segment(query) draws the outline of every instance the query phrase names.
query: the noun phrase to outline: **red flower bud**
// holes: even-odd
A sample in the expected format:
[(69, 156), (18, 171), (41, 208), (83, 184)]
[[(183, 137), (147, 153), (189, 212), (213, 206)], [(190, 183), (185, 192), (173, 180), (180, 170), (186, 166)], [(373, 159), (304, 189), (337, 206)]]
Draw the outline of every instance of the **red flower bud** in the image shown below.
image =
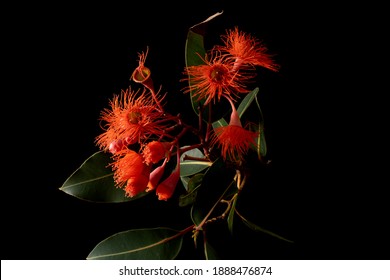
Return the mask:
[(155, 189), (157, 186), (161, 178), (164, 173), (165, 169), (165, 161), (162, 165), (154, 169), (150, 174), (148, 185), (146, 191), (150, 191)]
[(168, 200), (172, 195), (180, 178), (180, 171), (179, 164), (174, 171), (162, 182), (159, 184), (156, 190), (156, 194), (157, 194), (159, 200)]

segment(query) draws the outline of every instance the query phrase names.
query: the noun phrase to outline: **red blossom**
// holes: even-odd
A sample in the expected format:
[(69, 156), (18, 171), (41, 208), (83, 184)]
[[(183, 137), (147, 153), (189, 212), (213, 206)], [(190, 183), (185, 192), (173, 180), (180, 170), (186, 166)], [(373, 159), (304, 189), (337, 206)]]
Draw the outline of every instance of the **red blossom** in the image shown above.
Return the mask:
[(154, 141), (150, 141), (152, 142), (147, 143), (142, 152), (143, 157), (146, 164), (158, 163), (161, 160), (166, 157), (170, 147), (171, 147), (171, 144), (167, 142)]
[(141, 173), (137, 176), (129, 178), (127, 181), (125, 188), (126, 196), (130, 197), (134, 197), (135, 196), (142, 192), (147, 190), (147, 188), (149, 180), (150, 170), (148, 166), (144, 166), (144, 168)]
[(199, 100), (205, 99), (205, 104), (206, 104), (212, 101), (219, 101), (222, 95), (226, 95), (233, 99), (240, 93), (246, 93), (250, 91), (245, 86), (245, 82), (251, 77), (242, 75), (232, 71), (234, 65), (224, 60), (222, 56), (217, 53), (214, 53), (211, 59), (205, 58), (204, 60), (205, 64), (186, 67), (184, 73), (189, 77), (182, 80), (190, 80), (189, 86), (184, 89), (184, 92), (193, 92), (195, 97)]
[(167, 127), (163, 113), (159, 111), (150, 95), (147, 95), (145, 90), (140, 94), (129, 89), (123, 90), (120, 95), (115, 95), (114, 97), (110, 102), (110, 109), (106, 109), (102, 111), (100, 119), (103, 122), (102, 127), (105, 131), (96, 138), (97, 145), (103, 150), (110, 150), (116, 152), (120, 151), (122, 147), (119, 149), (118, 143), (126, 145), (137, 143), (140, 143), (152, 135), (159, 137), (163, 136), (164, 132)]
[(232, 101), (228, 99), (232, 107), (232, 111), (230, 119), (229, 125), (225, 126), (221, 126), (214, 129), (215, 134), (211, 142), (211, 146), (217, 145), (221, 150), (221, 154), (224, 160), (229, 159), (233, 161), (238, 162), (242, 161), (244, 156), (248, 151), (251, 146), (256, 146), (256, 137), (258, 137), (258, 132), (249, 131), (242, 127), (240, 119)]
[(241, 31), (240, 32), (236, 26), (234, 30), (228, 30), (226, 35), (222, 35), (221, 37), (224, 43), (224, 46), (215, 46), (215, 49), (225, 52), (229, 53), (235, 63), (235, 68), (237, 69), (246, 66), (244, 65), (259, 66), (269, 69), (273, 71), (278, 71), (279, 65), (275, 63), (273, 59), (273, 55), (268, 53), (268, 48), (260, 41), (256, 38), (247, 33)]
[(150, 167), (146, 165), (143, 161), (143, 157), (139, 154), (132, 150), (124, 150), (116, 155), (112, 164), (111, 165), (114, 172), (114, 180), (117, 186), (122, 188), (125, 187), (126, 195), (132, 197), (145, 190), (149, 181)]

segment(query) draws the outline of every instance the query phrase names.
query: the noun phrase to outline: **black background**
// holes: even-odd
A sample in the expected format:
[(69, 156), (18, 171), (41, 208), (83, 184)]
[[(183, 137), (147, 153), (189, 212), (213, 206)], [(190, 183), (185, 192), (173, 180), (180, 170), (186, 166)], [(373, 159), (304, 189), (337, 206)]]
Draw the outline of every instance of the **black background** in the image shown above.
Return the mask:
[[(186, 218), (169, 211), (175, 202), (159, 202), (148, 205), (155, 197), (135, 202), (133, 206), (92, 204), (67, 195), (59, 190), (66, 179), (88, 157), (97, 150), (93, 139), (101, 132), (97, 119), (113, 94), (130, 85), (129, 77), (137, 65), (138, 53), (149, 47), (147, 64), (153, 73), (153, 80), (172, 96), (171, 110), (178, 112), (189, 100), (180, 94), (185, 42), (188, 28), (217, 12), (224, 11), (210, 26), (210, 34), (215, 33), (215, 39), (227, 29), (235, 26), (263, 40), (282, 67), (278, 74), (262, 69), (258, 78), (268, 135), (269, 155), (272, 160), (272, 171), (263, 190), (253, 193), (259, 196), (259, 221), (296, 241), (293, 245), (250, 233), (242, 244), (224, 252), (226, 258), (251, 258), (253, 250), (257, 252), (255, 259), (388, 259), (387, 201), (384, 191), (386, 185), (377, 176), (384, 168), (373, 158), (377, 156), (370, 142), (375, 135), (372, 125), (367, 120), (364, 82), (356, 73), (369, 72), (359, 64), (360, 72), (354, 59), (362, 56), (357, 47), (362, 47), (355, 34), (362, 31), (360, 18), (336, 5), (307, 5), (245, 1), (205, 1), (187, 4), (155, 3), (150, 2), (120, 5), (106, 3), (81, 6), (67, 2), (61, 4), (8, 7), (9, 19), (4, 26), (3, 43), (6, 69), (2, 103), (4, 164), (2, 191), (2, 259), (84, 259), (96, 244), (110, 235), (120, 231), (147, 225), (160, 226), (161, 209), (168, 209), (168, 214), (173, 216), (171, 227), (180, 219)], [(144, 221), (139, 212), (146, 212), (150, 220)], [(191, 242), (183, 244), (191, 252)], [(223, 241), (226, 236), (215, 236)], [(181, 258), (192, 258), (182, 254)]]

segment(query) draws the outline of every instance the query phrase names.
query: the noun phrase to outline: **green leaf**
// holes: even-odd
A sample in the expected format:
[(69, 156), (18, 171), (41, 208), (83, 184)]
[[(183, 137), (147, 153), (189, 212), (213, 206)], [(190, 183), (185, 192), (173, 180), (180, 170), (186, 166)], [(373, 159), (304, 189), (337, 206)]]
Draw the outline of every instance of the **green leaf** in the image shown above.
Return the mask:
[(112, 169), (108, 166), (111, 162), (111, 158), (109, 154), (101, 151), (95, 153), (86, 160), (64, 183), (59, 189), (64, 192), (77, 198), (88, 201), (95, 202), (113, 203), (131, 201), (147, 194), (146, 192), (139, 195), (133, 198), (126, 197), (124, 190), (116, 187), (114, 182)]
[(150, 229), (137, 229), (120, 232), (111, 236), (97, 244), (93, 250), (89, 254), (87, 258), (89, 260), (160, 260), (168, 260), (175, 259), (181, 249), (183, 233), (169, 228), (152, 228)]
[(181, 206), (181, 207), (193, 204), (196, 198), (197, 193), (197, 189), (198, 189), (203, 179), (204, 174), (196, 174), (188, 181), (187, 188), (188, 193), (179, 197), (179, 206)]
[(257, 137), (256, 141), (258, 145), (258, 155), (260, 155), (259, 158), (264, 157), (266, 156), (267, 152), (267, 148), (265, 136), (263, 128), (263, 124), (261, 122), (259, 125), (260, 130), (259, 137)]
[(180, 176), (190, 176), (198, 173), (211, 166), (212, 164), (211, 162), (201, 161), (186, 161), (180, 163)]
[(200, 173), (193, 176), (192, 177), (188, 183), (188, 190), (189, 192), (193, 191), (198, 187), (201, 185), (204, 176), (205, 175)]
[(222, 126), (226, 126), (228, 125), (227, 121), (223, 118), (220, 119), (212, 123), (212, 126), (214, 129)]
[(238, 112), (240, 119), (242, 116), (249, 107), (253, 101), (256, 97), (259, 91), (259, 89), (258, 87), (256, 88), (245, 96), (245, 97), (241, 102), (238, 108), (237, 109), (237, 114)]
[(237, 216), (238, 215), (240, 217), (244, 224), (250, 228), (251, 230), (262, 232), (277, 238), (287, 242), (294, 243), (294, 242), (279, 235), (263, 228), (257, 225), (243, 217), (241, 214), (240, 215), (236, 209)]
[[(180, 176), (183, 177), (187, 177), (198, 173), (211, 166), (212, 164), (211, 162), (207, 161), (203, 161), (204, 157), (203, 153), (198, 149), (192, 149), (188, 151), (187, 151), (181, 155), (180, 160)], [(201, 160), (194, 160), (194, 158), (198, 158)], [(190, 158), (191, 159), (186, 159), (186, 158)], [(184, 148), (187, 146), (183, 147)]]
[(194, 223), (198, 225), (214, 211), (216, 206), (228, 191), (231, 187), (234, 182), (234, 176), (235, 172), (227, 167), (226, 166), (221, 158), (218, 158), (213, 164), (206, 172), (204, 176), (200, 187), (197, 192), (197, 196), (196, 200), (191, 209), (191, 217)]
[[(205, 158), (203, 153), (202, 152), (202, 151), (197, 148), (192, 148), (194, 149), (188, 150), (181, 155), (180, 157), (180, 161), (184, 161), (186, 158), (187, 157), (194, 157), (203, 159)], [(184, 146), (180, 148), (187, 148), (190, 146)]]
[(189, 177), (182, 176), (180, 177), (183, 187), (184, 187), (187, 192), (188, 190), (188, 182), (189, 182), (191, 178)]
[(257, 154), (259, 159), (266, 156), (267, 152), (267, 148), (265, 136), (264, 131), (264, 127), (262, 122), (261, 122), (257, 124), (250, 123), (249, 126), (249, 130), (254, 131), (258, 133), (258, 135), (255, 140), (256, 144), (256, 146), (251, 148), (256, 151)]
[[(185, 48), (185, 61), (186, 67), (200, 65), (205, 64), (204, 60), (206, 53), (204, 46), (204, 39), (205, 29), (208, 22), (217, 16), (221, 15), (223, 13), (221, 12), (213, 15), (206, 19), (206, 20), (191, 27), (188, 32), (187, 37)], [(193, 96), (197, 92), (191, 91), (190, 95), (191, 97), (191, 101), (194, 112), (198, 115), (198, 108), (203, 106), (205, 100), (199, 100)], [(189, 85), (191, 86), (193, 83), (190, 76), (189, 79)]]
[[(185, 53), (186, 61), (186, 67), (205, 64), (203, 60), (205, 57), (204, 41), (203, 36), (196, 33), (190, 30), (189, 31), (187, 37)], [(193, 90), (191, 90), (190, 95), (191, 102), (194, 112), (199, 115), (198, 108), (202, 108), (205, 100), (199, 100), (195, 96), (196, 92)], [(192, 86), (194, 84), (190, 76), (189, 79), (189, 86)]]
[(207, 240), (204, 244), (204, 248), (205, 258), (207, 260), (217, 260), (219, 259), (216, 250), (212, 247), (208, 241)]
[(259, 158), (264, 157), (266, 156), (267, 152), (267, 148), (265, 136), (264, 131), (264, 119), (262, 111), (258, 100), (256, 95), (256, 97), (255, 100), (261, 116), (261, 120), (259, 124), (259, 129), (260, 133), (258, 139), (256, 140), (258, 143), (259, 150), (258, 151)]
[(237, 198), (239, 196), (235, 196), (232, 203), (227, 220), (228, 226), (228, 230), (229, 228), (230, 233), (233, 233), (233, 224), (234, 216), (236, 208)]

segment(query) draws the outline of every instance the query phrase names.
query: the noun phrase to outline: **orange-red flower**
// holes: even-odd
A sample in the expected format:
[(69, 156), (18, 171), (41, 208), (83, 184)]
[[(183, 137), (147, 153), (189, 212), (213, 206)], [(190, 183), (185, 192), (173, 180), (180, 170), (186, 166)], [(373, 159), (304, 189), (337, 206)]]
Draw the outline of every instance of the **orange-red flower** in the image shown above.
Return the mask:
[(105, 109), (101, 114), (100, 120), (105, 123), (101, 126), (105, 131), (96, 138), (96, 142), (99, 147), (104, 150), (108, 150), (112, 152), (117, 152), (124, 148), (130, 144), (139, 143), (153, 135), (157, 137), (162, 137), (167, 126), (166, 119), (161, 111), (156, 109), (156, 105), (150, 95), (147, 95), (145, 90), (140, 94), (129, 89), (121, 90), (121, 95), (116, 95), (110, 102), (110, 109)]
[(238, 114), (231, 100), (229, 100), (232, 107), (232, 111), (230, 119), (229, 125), (225, 126), (221, 126), (214, 129), (215, 133), (211, 141), (211, 145), (217, 145), (221, 150), (221, 154), (225, 161), (227, 159), (237, 162), (243, 161), (244, 156), (248, 151), (251, 146), (256, 146), (256, 137), (258, 137), (258, 132), (249, 131), (242, 127), (240, 119)]
[(246, 93), (250, 91), (245, 86), (245, 81), (250, 77), (243, 76), (237, 72), (232, 72), (233, 63), (226, 62), (219, 53), (214, 53), (209, 60), (206, 56), (204, 60), (205, 64), (190, 66), (185, 68), (184, 74), (188, 75), (188, 78), (183, 80), (190, 80), (189, 86), (184, 89), (184, 92), (193, 92), (198, 101), (204, 99), (206, 104), (213, 100), (215, 101), (220, 99), (223, 94), (234, 99), (235, 96), (240, 93)]
[(273, 55), (268, 53), (268, 48), (261, 42), (256, 38), (244, 32), (238, 30), (237, 26), (234, 30), (228, 30), (226, 35), (222, 35), (221, 37), (224, 43), (224, 46), (216, 46), (215, 48), (223, 52), (226, 52), (230, 54), (235, 63), (235, 69), (238, 69), (247, 65), (256, 66), (260, 66), (269, 69), (273, 71), (278, 71), (279, 65), (275, 63), (273, 59)]
[(178, 162), (177, 166), (168, 177), (159, 184), (156, 189), (156, 196), (157, 194), (159, 200), (167, 200), (172, 196), (180, 178), (180, 166)]
[(162, 165), (154, 169), (150, 174), (148, 185), (146, 191), (150, 191), (156, 189), (157, 186), (165, 171), (166, 161), (164, 161)]
[(154, 141), (150, 141), (152, 142), (147, 143), (143, 149), (142, 154), (144, 158), (145, 163), (148, 164), (157, 163), (168, 155), (169, 148), (173, 145), (167, 142)]
[(233, 161), (239, 162), (248, 151), (251, 146), (256, 144), (255, 140), (258, 135), (258, 133), (247, 130), (240, 126), (232, 125), (226, 125), (228, 126), (219, 127), (215, 129), (216, 141), (220, 147), (222, 155), (225, 160), (228, 158)]
[(126, 184), (125, 190), (126, 196), (131, 197), (133, 197), (137, 195), (142, 192), (147, 190), (149, 179), (150, 170), (146, 165), (143, 170), (139, 176), (129, 178), (129, 179)]
[(132, 150), (127, 149), (123, 151), (115, 157), (112, 166), (114, 173), (114, 179), (118, 187), (124, 188), (127, 196), (132, 197), (146, 190), (149, 180), (150, 171), (150, 167), (143, 162), (143, 157), (139, 154)]

